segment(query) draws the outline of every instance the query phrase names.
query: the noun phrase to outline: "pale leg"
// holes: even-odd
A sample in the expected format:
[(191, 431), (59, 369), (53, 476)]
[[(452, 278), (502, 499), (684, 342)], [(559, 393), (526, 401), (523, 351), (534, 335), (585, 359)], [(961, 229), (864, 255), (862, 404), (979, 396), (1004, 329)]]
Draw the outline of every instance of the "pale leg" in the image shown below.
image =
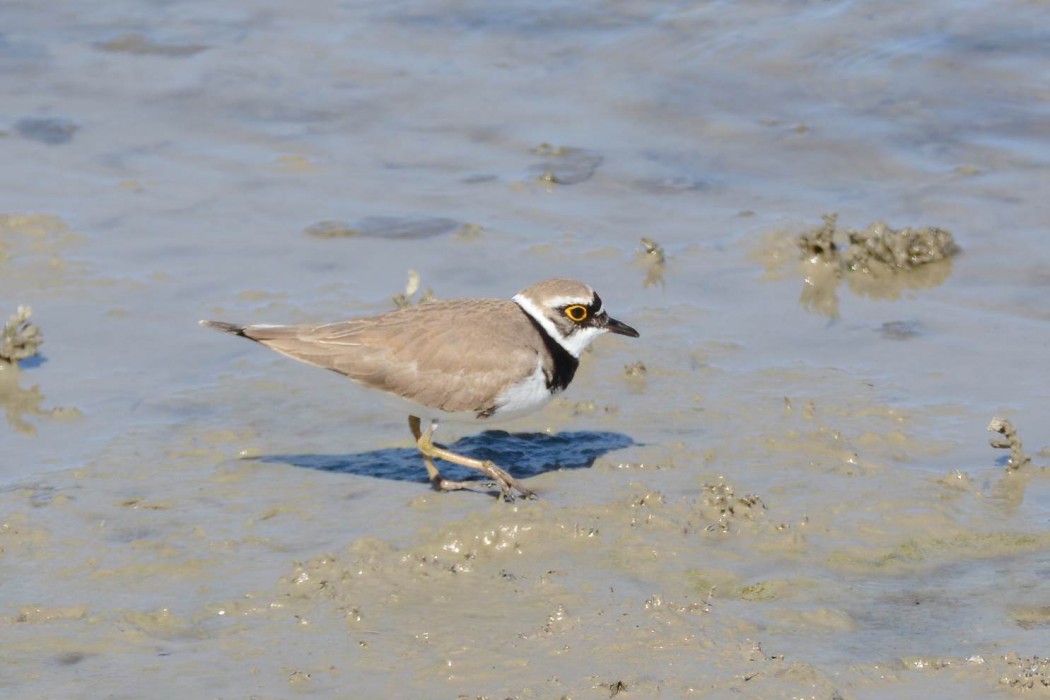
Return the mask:
[[(424, 453), (420, 447), (421, 455), (428, 473), (428, 477), (434, 489), (441, 491), (446, 491), (470, 489), (471, 485), (465, 482), (447, 480), (442, 476), (431, 458)], [(417, 449), (422, 435), (421, 428), (421, 422), (419, 418), (415, 416), (409, 416), (408, 422), (411, 431), (417, 443)], [(432, 432), (428, 429), (428, 433)]]
[(416, 439), (417, 447), (422, 455), (432, 484), (439, 490), (450, 490), (471, 488), (470, 482), (452, 482), (442, 478), (432, 459), (440, 459), (481, 471), (497, 483), (505, 500), (515, 500), (514, 490), (518, 491), (524, 498), (535, 497), (534, 493), (520, 484), (508, 473), (489, 460), (479, 460), (455, 453), (433, 444), (432, 437), (437, 422), (432, 422), (426, 431), (420, 433), (420, 418), (413, 416), (409, 416), (409, 426)]

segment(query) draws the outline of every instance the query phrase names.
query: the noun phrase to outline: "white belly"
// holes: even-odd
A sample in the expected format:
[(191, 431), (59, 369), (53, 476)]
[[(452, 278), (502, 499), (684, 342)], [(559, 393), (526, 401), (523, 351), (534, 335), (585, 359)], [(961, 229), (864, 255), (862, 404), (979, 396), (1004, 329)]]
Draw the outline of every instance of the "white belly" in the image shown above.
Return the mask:
[(497, 410), (489, 420), (506, 420), (529, 414), (541, 408), (549, 402), (552, 397), (543, 370), (542, 362), (538, 361), (536, 369), (523, 383), (509, 387), (500, 394), (496, 402)]

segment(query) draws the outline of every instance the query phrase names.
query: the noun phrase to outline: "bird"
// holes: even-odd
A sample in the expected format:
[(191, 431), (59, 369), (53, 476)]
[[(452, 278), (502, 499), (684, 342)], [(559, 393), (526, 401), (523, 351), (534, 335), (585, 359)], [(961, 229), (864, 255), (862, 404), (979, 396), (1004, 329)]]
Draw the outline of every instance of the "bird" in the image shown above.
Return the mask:
[(493, 462), (455, 453), (432, 442), (440, 421), (490, 424), (536, 412), (570, 385), (584, 350), (598, 337), (607, 333), (639, 338), (638, 330), (609, 316), (599, 295), (588, 284), (572, 279), (546, 279), (524, 289), (508, 299), (475, 298), (422, 303), (381, 314), (319, 325), (243, 325), (213, 320), (199, 321), (203, 326), (253, 340), (291, 358), (344, 375), (361, 386), (390, 394), (408, 404), (408, 424), (434, 490), (443, 491), (474, 489), (478, 482), (445, 480), (433, 461), (442, 460), (477, 470), (493, 481), (505, 501), (535, 497), (534, 493)]

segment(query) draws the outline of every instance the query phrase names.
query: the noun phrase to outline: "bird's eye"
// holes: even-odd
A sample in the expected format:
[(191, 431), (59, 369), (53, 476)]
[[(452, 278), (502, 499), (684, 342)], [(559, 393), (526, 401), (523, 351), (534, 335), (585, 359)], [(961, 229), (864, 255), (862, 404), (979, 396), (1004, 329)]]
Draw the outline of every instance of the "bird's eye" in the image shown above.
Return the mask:
[(587, 319), (588, 315), (588, 310), (585, 306), (579, 305), (573, 305), (566, 308), (563, 312), (573, 321), (578, 323)]

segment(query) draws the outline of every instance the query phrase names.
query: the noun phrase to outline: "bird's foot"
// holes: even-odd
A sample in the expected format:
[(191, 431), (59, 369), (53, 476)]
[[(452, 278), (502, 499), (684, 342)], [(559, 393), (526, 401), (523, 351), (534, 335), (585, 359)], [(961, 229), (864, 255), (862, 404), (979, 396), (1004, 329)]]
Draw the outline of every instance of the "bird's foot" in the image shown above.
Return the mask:
[(440, 474), (435, 478), (431, 478), (431, 484), (435, 491), (455, 491), (459, 490), (482, 491), (488, 491), (500, 487), (496, 482), (476, 481), (455, 481), (444, 478)]
[(515, 491), (519, 492), (522, 498), (533, 499), (537, 498), (535, 493), (522, 485), (508, 473), (489, 460), (485, 460), (482, 464), (481, 469), (496, 482), (500, 489), (504, 501), (511, 502), (516, 499)]

